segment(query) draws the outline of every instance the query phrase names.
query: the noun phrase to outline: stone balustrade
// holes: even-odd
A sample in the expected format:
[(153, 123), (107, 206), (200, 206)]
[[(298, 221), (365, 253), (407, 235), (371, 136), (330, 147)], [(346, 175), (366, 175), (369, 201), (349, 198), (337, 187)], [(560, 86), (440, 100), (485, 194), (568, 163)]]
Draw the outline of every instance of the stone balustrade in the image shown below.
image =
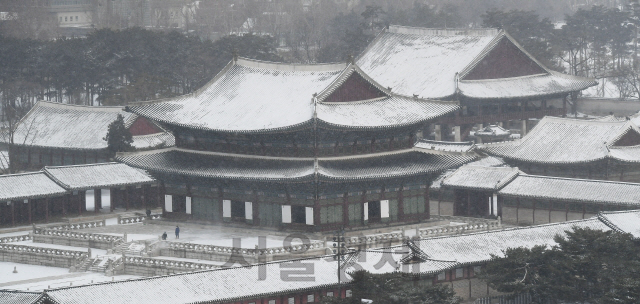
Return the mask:
[(209, 264), (163, 259), (139, 257), (130, 257), (124, 256), (122, 260), (124, 264), (123, 271), (124, 274), (144, 276), (149, 276), (164, 275), (176, 273), (189, 272), (204, 270), (216, 269), (221, 268), (221, 266)]
[(46, 255), (53, 256), (60, 256), (74, 258), (80, 258), (88, 256), (88, 252), (82, 251), (59, 249), (48, 248), (29, 246), (24, 245), (8, 244), (0, 244), (0, 251), (5, 252), (30, 253)]
[(124, 242), (124, 237), (93, 233), (59, 230), (53, 230), (46, 228), (34, 227), (32, 236), (35, 243), (45, 243), (70, 246), (87, 248), (110, 249)]
[[(118, 218), (118, 224), (128, 224), (141, 223), (146, 219), (147, 219), (146, 215), (142, 215), (130, 216), (123, 217), (119, 215)], [(159, 214), (151, 214), (151, 219), (153, 220), (160, 219), (162, 214), (158, 213)]]
[(45, 229), (54, 230), (75, 230), (91, 228), (102, 227), (106, 226), (106, 220), (102, 219), (104, 220), (99, 220), (83, 222), (75, 223), (56, 224), (44, 226), (47, 228)]
[(176, 250), (196, 252), (203, 252), (227, 254), (237, 254), (254, 256), (255, 255), (272, 255), (292, 253), (302, 253), (310, 250), (323, 248), (326, 246), (321, 242), (312, 242), (309, 244), (303, 244), (288, 246), (268, 248), (257, 248), (253, 249), (249, 248), (240, 248), (221, 246), (196, 244), (175, 242), (169, 242), (168, 248), (172, 250)]
[(497, 221), (488, 221), (484, 222), (479, 222), (453, 226), (432, 228), (422, 229), (419, 230), (419, 238), (427, 238), (445, 235), (458, 234), (470, 233), (491, 230), (502, 229), (501, 224)]
[(69, 250), (48, 248), (11, 244), (0, 244), (0, 261), (35, 265), (68, 268), (74, 267), (89, 257), (89, 253), (84, 251)]
[(31, 235), (27, 234), (25, 235), (11, 236), (5, 237), (1, 237), (0, 240), (0, 244), (8, 243), (12, 243), (24, 241), (32, 240), (32, 239)]

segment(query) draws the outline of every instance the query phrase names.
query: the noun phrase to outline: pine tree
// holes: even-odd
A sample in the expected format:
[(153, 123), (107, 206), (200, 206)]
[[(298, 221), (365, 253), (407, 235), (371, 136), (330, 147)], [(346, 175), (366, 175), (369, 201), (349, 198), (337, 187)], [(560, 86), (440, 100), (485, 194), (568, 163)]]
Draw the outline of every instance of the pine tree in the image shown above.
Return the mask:
[(132, 135), (128, 129), (126, 129), (124, 122), (124, 117), (120, 114), (118, 114), (117, 119), (108, 125), (108, 130), (107, 135), (102, 139), (108, 142), (108, 149), (111, 153), (132, 151), (134, 149), (132, 145), (133, 141)]

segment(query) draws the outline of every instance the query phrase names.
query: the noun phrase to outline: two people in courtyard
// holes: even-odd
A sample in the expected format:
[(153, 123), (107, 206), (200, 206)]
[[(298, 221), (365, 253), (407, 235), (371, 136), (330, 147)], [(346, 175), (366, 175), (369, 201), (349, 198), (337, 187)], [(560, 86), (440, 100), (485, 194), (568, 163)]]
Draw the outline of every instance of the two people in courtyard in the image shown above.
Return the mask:
[[(179, 226), (176, 226), (175, 231), (175, 235), (176, 239), (180, 239), (179, 238), (180, 229)], [(165, 231), (162, 235), (162, 240), (166, 240), (167, 238), (167, 234)]]

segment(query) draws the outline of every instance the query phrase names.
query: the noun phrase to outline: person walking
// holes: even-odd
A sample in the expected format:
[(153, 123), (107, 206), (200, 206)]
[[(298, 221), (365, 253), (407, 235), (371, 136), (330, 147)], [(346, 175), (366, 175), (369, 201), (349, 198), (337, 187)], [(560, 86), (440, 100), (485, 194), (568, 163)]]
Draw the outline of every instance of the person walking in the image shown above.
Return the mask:
[(179, 235), (180, 229), (177, 225), (175, 231), (176, 240), (177, 239), (179, 239)]
[(162, 240), (166, 240), (167, 238), (167, 234), (165, 231), (162, 235)]

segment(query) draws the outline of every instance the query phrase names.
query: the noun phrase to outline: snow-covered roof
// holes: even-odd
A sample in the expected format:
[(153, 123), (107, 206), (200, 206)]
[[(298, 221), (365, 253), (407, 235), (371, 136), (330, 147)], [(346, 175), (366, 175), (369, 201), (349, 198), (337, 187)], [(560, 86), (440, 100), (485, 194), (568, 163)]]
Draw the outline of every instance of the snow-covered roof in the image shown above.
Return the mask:
[(198, 152), (174, 148), (162, 150), (133, 153), (121, 153), (116, 156), (118, 160), (132, 166), (155, 172), (212, 178), (273, 181), (293, 180), (311, 180), (316, 177), (322, 180), (334, 181), (339, 180), (361, 180), (410, 176), (437, 173), (450, 168), (457, 167), (476, 158), (475, 154), (464, 155), (454, 154), (433, 154), (420, 152), (409, 149), (388, 153), (381, 153), (350, 157), (306, 158), (256, 156), (210, 152)]
[(133, 140), (132, 146), (138, 150), (150, 149), (155, 148), (163, 148), (175, 146), (175, 139), (173, 134), (168, 132), (167, 132), (153, 134), (133, 136), (132, 138)]
[[(418, 95), (423, 98), (438, 99), (447, 99), (457, 94), (473, 99), (523, 98), (558, 95), (585, 89), (596, 84), (594, 79), (565, 75), (549, 70), (529, 54), (510, 36), (505, 32), (494, 29), (432, 29), (392, 26), (378, 35), (356, 62), (364, 72), (384, 86), (390, 87), (394, 93), (406, 96)], [(537, 66), (540, 73), (533, 75), (485, 80), (467, 80), (463, 79), (502, 41), (508, 41)]]
[(598, 214), (598, 218), (604, 223), (612, 229), (622, 233), (628, 233), (632, 235), (635, 239), (640, 239), (640, 210), (635, 210), (631, 211), (602, 212)]
[(498, 167), (507, 166), (507, 165), (502, 158), (490, 156), (485, 156), (475, 161), (468, 163), (468, 165), (478, 166), (491, 167)]
[(512, 134), (511, 133), (511, 132), (497, 125), (490, 125), (482, 129), (475, 132), (476, 137), (477, 136), (499, 137), (506, 137)]
[(534, 97), (542, 95), (559, 95), (582, 90), (598, 83), (595, 80), (581, 77), (562, 74), (554, 71), (548, 71), (548, 73), (536, 75), (508, 78), (481, 80), (460, 80), (458, 86), (461, 95), (472, 98), (479, 99), (508, 99)]
[(597, 180), (589, 180), (529, 175), (520, 175), (499, 191), (499, 195), (534, 198), (538, 199), (607, 204), (622, 205), (631, 205), (640, 206), (640, 184)]
[(493, 255), (501, 257), (506, 249), (520, 247), (530, 248), (540, 245), (552, 246), (556, 244), (553, 238), (557, 235), (565, 235), (565, 231), (570, 230), (574, 227), (589, 228), (599, 230), (610, 230), (610, 228), (596, 218), (572, 221), (520, 228), (515, 228), (453, 236), (448, 236), (423, 239), (414, 243), (420, 248), (419, 257), (427, 259), (456, 262), (456, 267), (472, 264), (479, 264), (491, 260)]
[[(54, 148), (97, 150), (107, 148), (107, 142), (103, 139), (108, 131), (108, 125), (117, 119), (118, 114), (122, 114), (127, 128), (139, 117), (134, 114), (125, 112), (123, 107), (97, 107), (65, 104), (39, 101), (19, 123), (14, 134), (14, 143), (21, 145)], [(172, 134), (162, 133), (154, 134), (155, 138), (148, 136), (134, 136), (134, 146), (138, 148), (147, 148), (173, 145), (174, 141)], [(8, 140), (4, 137), (3, 142)]]
[(464, 70), (494, 39), (500, 31), (493, 29), (433, 29), (413, 28), (398, 26), (390, 26), (388, 30), (382, 31), (359, 58), (356, 62), (364, 72), (384, 86), (392, 88), (392, 92), (406, 96), (418, 95), (423, 98), (440, 99), (450, 97), (456, 93), (456, 74)]
[(412, 251), (406, 246), (394, 246), (389, 248), (372, 249), (355, 252), (349, 255), (343, 266), (347, 274), (351, 274), (356, 271), (361, 270), (365, 270), (373, 274), (401, 273), (408, 274), (421, 274), (438, 272), (444, 269), (452, 268), (457, 262), (433, 260), (428, 260), (412, 263), (405, 263), (404, 259), (410, 259)]
[(0, 303), (23, 304), (34, 304), (41, 303), (41, 299), (44, 294), (37, 292), (29, 292), (9, 290), (0, 290)]
[[(251, 132), (268, 132), (307, 126), (314, 120), (330, 128), (343, 128), (368, 129), (396, 127), (424, 122), (444, 115), (460, 108), (456, 103), (395, 96), (379, 85), (353, 64), (298, 65), (261, 62), (243, 59), (232, 62), (211, 81), (195, 93), (158, 101), (137, 103), (129, 107), (130, 111), (163, 123), (211, 131), (251, 133)], [(359, 101), (341, 102), (323, 102), (355, 72), (372, 87), (380, 92), (381, 97)]]
[(460, 168), (443, 180), (442, 185), (447, 187), (494, 191), (500, 189), (517, 177), (520, 172), (518, 168), (506, 167), (489, 167), (465, 165)]
[(459, 104), (452, 102), (446, 102), (427, 100), (398, 96), (389, 97), (358, 102), (324, 103), (317, 104), (317, 115), (319, 123), (324, 123), (327, 127), (360, 128), (374, 129), (375, 128), (385, 128), (416, 124), (437, 118), (459, 109)]
[(619, 147), (609, 147), (609, 156), (613, 159), (619, 160), (625, 162), (640, 162), (640, 146), (623, 146)]
[(541, 120), (529, 133), (519, 140), (503, 143), (479, 145), (480, 149), (492, 155), (520, 161), (538, 163), (550, 163), (559, 164), (588, 162), (603, 159), (609, 156), (609, 148), (615, 145), (616, 141), (629, 132), (640, 133), (637, 126), (630, 122), (581, 120), (551, 117), (547, 116)]
[(169, 124), (206, 130), (232, 132), (244, 132), (276, 130), (308, 124), (313, 119), (313, 94), (321, 92), (346, 68), (346, 64), (298, 65), (261, 62), (241, 58), (233, 61), (206, 85), (194, 93), (158, 101), (138, 103), (128, 107), (131, 111), (154, 120)]
[(46, 166), (43, 170), (49, 177), (68, 190), (85, 190), (89, 189), (148, 184), (155, 182), (154, 178), (144, 171), (140, 169), (131, 167), (125, 164), (119, 163), (100, 163), (94, 164), (67, 166)]
[(22, 200), (64, 195), (68, 192), (57, 184), (42, 172), (33, 172), (28, 173), (5, 175), (0, 175), (0, 201)]
[(440, 153), (438, 152), (449, 153), (453, 152), (460, 153), (469, 153), (475, 151), (476, 145), (472, 142), (455, 142), (439, 141), (431, 140), (421, 139), (416, 142), (415, 146), (418, 150), (422, 150), (427, 151), (430, 153)]
[[(188, 273), (130, 280), (54, 289), (46, 291), (46, 297), (56, 303), (93, 304), (113, 304), (117, 303), (138, 304), (154, 303), (162, 304), (211, 303), (231, 302), (238, 300), (266, 297), (274, 297), (295, 292), (310, 291), (338, 285), (337, 268), (338, 263), (328, 256), (313, 258), (274, 262), (242, 267), (226, 268)], [(304, 274), (306, 269), (311, 269), (310, 274)], [(349, 281), (349, 277), (343, 277), (343, 282)], [(288, 271), (292, 275), (285, 275)]]

